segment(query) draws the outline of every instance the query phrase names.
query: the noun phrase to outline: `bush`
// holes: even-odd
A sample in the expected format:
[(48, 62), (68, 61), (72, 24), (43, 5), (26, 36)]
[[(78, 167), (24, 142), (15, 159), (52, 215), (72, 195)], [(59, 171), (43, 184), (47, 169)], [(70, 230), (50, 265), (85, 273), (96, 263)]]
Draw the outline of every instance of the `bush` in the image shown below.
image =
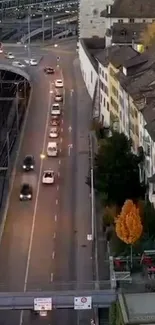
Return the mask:
[(109, 325), (116, 325), (117, 310), (116, 302), (115, 302), (113, 303), (112, 303), (109, 309)]

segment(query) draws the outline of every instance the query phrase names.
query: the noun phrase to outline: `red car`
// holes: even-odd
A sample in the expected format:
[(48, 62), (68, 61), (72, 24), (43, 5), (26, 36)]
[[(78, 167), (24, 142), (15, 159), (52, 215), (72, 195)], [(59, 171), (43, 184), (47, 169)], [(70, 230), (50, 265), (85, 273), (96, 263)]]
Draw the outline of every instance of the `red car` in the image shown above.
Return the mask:
[(59, 116), (52, 116), (50, 123), (51, 126), (59, 126), (60, 123)]

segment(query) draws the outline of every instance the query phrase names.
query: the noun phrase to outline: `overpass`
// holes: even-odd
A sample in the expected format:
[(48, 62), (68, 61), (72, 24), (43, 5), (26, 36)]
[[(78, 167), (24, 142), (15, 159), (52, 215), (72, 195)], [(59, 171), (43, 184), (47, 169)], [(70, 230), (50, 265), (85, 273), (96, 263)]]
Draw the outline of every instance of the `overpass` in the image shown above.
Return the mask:
[(91, 297), (91, 304), (92, 308), (105, 308), (110, 306), (112, 302), (116, 301), (116, 295), (115, 291), (111, 289), (112, 290), (92, 290), (94, 291), (84, 290), (56, 291), (51, 291), (45, 292), (41, 291), (35, 292), (0, 292), (0, 310), (34, 310), (34, 306), (36, 298), (41, 299), (41, 297), (45, 302), (46, 298), (51, 298), (52, 302), (52, 309), (66, 309), (75, 308), (75, 303), (74, 299), (85, 299)]
[[(48, 6), (50, 4), (55, 8), (59, 7), (63, 4), (78, 4), (78, 0), (67, 0), (69, 1), (63, 0), (29, 0), (24, 2), (25, 6), (36, 6), (44, 4), (44, 7)], [(16, 0), (7, 0), (4, 5), (4, 0), (0, 0), (0, 12), (2, 12), (4, 10), (9, 10), (16, 9), (18, 6), (18, 9), (23, 8), (23, 3), (20, 4), (20, 1)], [(16, 5), (15, 3), (16, 1)]]
[[(21, 43), (23, 44), (30, 38), (34, 36), (36, 36), (40, 34), (44, 31), (45, 32), (49, 30), (51, 30), (51, 26), (47, 27), (41, 27), (34, 30), (30, 33), (25, 35), (21, 38)], [(63, 20), (59, 22), (60, 24), (58, 25), (65, 24), (65, 21), (67, 25), (68, 24), (72, 22), (77, 21), (77, 16), (76, 16), (74, 17), (73, 17), (69, 19)], [(68, 32), (69, 34), (69, 28), (67, 31), (67, 29), (64, 31), (56, 34), (53, 38), (56, 38), (61, 37), (67, 34)]]

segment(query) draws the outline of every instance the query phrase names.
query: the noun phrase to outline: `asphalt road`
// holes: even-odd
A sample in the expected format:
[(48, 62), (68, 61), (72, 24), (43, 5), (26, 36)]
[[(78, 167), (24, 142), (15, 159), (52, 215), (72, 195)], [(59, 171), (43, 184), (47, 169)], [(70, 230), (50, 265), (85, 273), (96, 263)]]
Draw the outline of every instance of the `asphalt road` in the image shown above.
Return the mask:
[[(41, 49), (44, 56), (38, 67), (29, 67), (33, 80), (33, 92), (23, 141), (19, 155), (14, 184), (7, 216), (7, 220), (0, 247), (0, 277), (1, 291), (50, 290), (66, 290), (78, 288), (87, 288), (84, 283), (92, 279), (92, 252), (91, 243), (87, 241), (87, 235), (90, 231), (90, 219), (89, 190), (85, 183), (88, 167), (88, 134), (90, 111), (90, 103), (88, 103), (84, 86), (79, 70), (78, 62), (75, 56), (75, 45), (70, 42), (57, 48)], [(59, 147), (59, 158), (50, 158), (40, 159), (40, 154), (45, 153), (48, 141), (49, 125), (49, 111), (50, 105), (53, 101), (53, 95), (48, 90), (54, 90), (53, 82), (56, 77), (61, 76), (62, 71), (65, 85), (64, 102), (58, 143)], [(36, 317), (28, 312), (0, 312), (0, 324), (6, 325), (10, 324), (47, 324), (54, 323), (73, 324), (77, 323), (76, 312), (65, 310), (54, 310), (45, 318)], [(27, 179), (33, 186), (34, 192), (32, 202), (19, 202), (20, 184)], [(35, 171), (31, 174), (23, 175), (21, 168), (23, 157), (27, 154), (33, 154), (36, 162)], [(42, 171), (50, 167), (56, 172), (56, 185), (48, 187), (41, 185)], [(50, 64), (56, 66), (56, 56), (60, 56), (60, 63), (55, 76), (44, 76), (43, 67)], [(78, 323), (82, 320), (86, 325), (90, 323), (91, 313), (79, 313), (78, 318)], [(38, 48), (32, 50), (38, 55)], [(11, 51), (16, 53), (15, 48)]]

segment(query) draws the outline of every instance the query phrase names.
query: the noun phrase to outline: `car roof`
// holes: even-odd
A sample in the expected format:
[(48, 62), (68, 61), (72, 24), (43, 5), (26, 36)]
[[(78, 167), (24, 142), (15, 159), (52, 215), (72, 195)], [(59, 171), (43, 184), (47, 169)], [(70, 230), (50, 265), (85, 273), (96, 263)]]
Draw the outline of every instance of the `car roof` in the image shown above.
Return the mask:
[(29, 188), (31, 186), (27, 183), (23, 183), (25, 184), (22, 184), (22, 188)]
[(26, 155), (24, 159), (33, 159), (35, 158), (31, 155)]

